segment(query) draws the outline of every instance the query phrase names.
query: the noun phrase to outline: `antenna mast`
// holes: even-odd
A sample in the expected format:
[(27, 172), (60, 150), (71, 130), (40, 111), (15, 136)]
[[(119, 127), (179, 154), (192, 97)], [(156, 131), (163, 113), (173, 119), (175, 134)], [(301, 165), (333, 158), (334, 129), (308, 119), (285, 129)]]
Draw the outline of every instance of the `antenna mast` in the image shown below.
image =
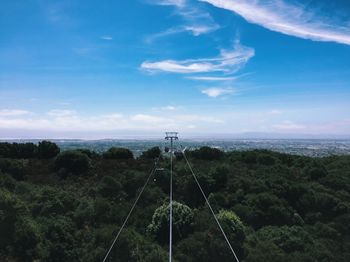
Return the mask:
[(172, 211), (172, 207), (173, 183), (173, 157), (174, 149), (173, 144), (174, 140), (178, 140), (178, 132), (166, 132), (166, 136), (165, 138), (166, 140), (170, 140), (170, 198), (170, 202), (169, 221), (169, 262), (172, 262), (172, 216), (173, 218)]

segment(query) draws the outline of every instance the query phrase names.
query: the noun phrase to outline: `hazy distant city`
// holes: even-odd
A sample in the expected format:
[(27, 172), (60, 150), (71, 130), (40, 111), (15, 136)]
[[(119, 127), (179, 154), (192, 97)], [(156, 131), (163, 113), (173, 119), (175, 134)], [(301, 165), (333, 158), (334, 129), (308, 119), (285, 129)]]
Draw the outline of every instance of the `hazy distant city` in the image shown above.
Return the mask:
[[(176, 143), (177, 149), (185, 148), (192, 149), (204, 146), (208, 146), (218, 148), (225, 151), (259, 149), (266, 149), (284, 153), (288, 153), (298, 155), (322, 157), (333, 155), (350, 155), (350, 140), (307, 139), (243, 139), (219, 140), (187, 139)], [(52, 140), (60, 146), (61, 150), (67, 150), (71, 149), (84, 148), (100, 152), (106, 151), (111, 147), (124, 147), (130, 149), (137, 156), (141, 154), (141, 152), (155, 146), (163, 148), (167, 145), (165, 140), (119, 140), (115, 139), (95, 140), (69, 140), (63, 139), (61, 140)], [(41, 140), (6, 140), (12, 142), (37, 142)]]

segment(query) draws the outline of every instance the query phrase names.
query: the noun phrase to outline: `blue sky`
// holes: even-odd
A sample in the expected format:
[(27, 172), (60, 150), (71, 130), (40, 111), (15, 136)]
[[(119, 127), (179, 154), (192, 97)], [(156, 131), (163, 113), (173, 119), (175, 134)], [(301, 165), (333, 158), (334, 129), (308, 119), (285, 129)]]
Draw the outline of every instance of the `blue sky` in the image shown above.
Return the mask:
[(0, 2), (0, 138), (26, 138), (31, 137), (46, 138), (97, 138), (159, 134), (166, 130), (176, 130), (185, 134), (197, 134), (214, 135), (253, 132), (287, 134), (348, 135), (350, 130), (350, 3), (346, 0), (329, 1), (323, 0), (296, 1), (292, 0), (139, 0), (121, 1), (65, 0), (61, 1), (41, 0), (15, 1)]

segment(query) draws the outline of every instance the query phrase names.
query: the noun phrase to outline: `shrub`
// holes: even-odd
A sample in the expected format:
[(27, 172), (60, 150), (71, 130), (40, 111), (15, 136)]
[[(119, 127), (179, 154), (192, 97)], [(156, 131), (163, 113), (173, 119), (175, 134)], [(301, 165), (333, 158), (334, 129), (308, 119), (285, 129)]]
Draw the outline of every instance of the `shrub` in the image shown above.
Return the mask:
[(327, 170), (325, 168), (319, 167), (313, 167), (309, 169), (308, 172), (309, 177), (313, 180), (317, 180), (319, 179), (327, 176)]
[(226, 183), (227, 183), (229, 170), (226, 166), (220, 166), (216, 168), (211, 172), (211, 177), (214, 179), (215, 183), (215, 190), (218, 190), (224, 187), (225, 187)]
[(31, 143), (13, 143), (3, 142), (1, 143), (0, 144), (0, 157), (9, 158), (32, 158), (36, 157), (37, 153), (37, 147), (35, 144)]
[(82, 153), (81, 152), (72, 150), (73, 151), (66, 151), (62, 153), (59, 154), (55, 162), (56, 168), (59, 169), (63, 168), (73, 173), (78, 174), (85, 172), (89, 169), (91, 165), (91, 161), (87, 155)]
[(153, 159), (159, 157), (161, 153), (161, 151), (159, 147), (153, 147), (147, 150), (142, 153), (141, 158)]
[(190, 155), (194, 157), (195, 158), (205, 160), (216, 160), (220, 159), (224, 156), (224, 152), (216, 148), (212, 148), (207, 146), (203, 146), (205, 147), (202, 147), (193, 151), (190, 151)]
[(23, 180), (24, 178), (25, 173), (24, 170), (24, 165), (22, 161), (21, 160), (7, 159), (0, 159), (0, 171), (10, 174), (11, 176), (17, 180)]
[[(192, 231), (193, 221), (193, 217), (194, 215), (192, 209), (186, 205), (173, 201), (173, 227), (177, 229), (173, 231), (173, 238), (176, 242), (180, 237), (185, 237)], [(162, 243), (166, 243), (168, 239), (169, 233), (169, 205), (170, 204), (166, 203), (161, 206), (157, 208), (153, 215), (152, 219), (152, 223), (148, 227), (148, 231), (156, 236), (157, 240)]]
[(258, 163), (262, 165), (270, 165), (270, 166), (275, 164), (275, 158), (267, 154), (263, 153), (259, 154), (258, 153), (257, 159)]
[(38, 157), (42, 159), (48, 159), (52, 158), (56, 156), (60, 153), (60, 149), (59, 148), (56, 144), (49, 141), (45, 141), (39, 142), (38, 149)]
[(103, 158), (108, 159), (133, 159), (133, 154), (130, 150), (126, 148), (122, 148), (112, 147), (107, 151), (103, 153)]
[(96, 191), (104, 197), (111, 197), (109, 198), (117, 197), (120, 193), (121, 188), (121, 184), (112, 177), (110, 176), (104, 176), (99, 184)]

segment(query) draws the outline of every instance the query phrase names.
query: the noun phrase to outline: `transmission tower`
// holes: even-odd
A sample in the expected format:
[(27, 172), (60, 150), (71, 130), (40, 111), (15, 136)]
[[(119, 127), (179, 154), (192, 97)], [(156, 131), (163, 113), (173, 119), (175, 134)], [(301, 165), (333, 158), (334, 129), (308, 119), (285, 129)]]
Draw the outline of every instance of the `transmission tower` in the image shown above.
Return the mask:
[(170, 166), (171, 164), (170, 171), (170, 194), (169, 199), (170, 197), (169, 210), (170, 208), (169, 215), (169, 262), (172, 262), (172, 222), (173, 214), (172, 216), (173, 211), (172, 208), (172, 204), (173, 198), (172, 200), (173, 190), (173, 163), (174, 145), (174, 141), (177, 140), (178, 140), (178, 132), (166, 132), (166, 136), (165, 138), (166, 140), (170, 140)]

